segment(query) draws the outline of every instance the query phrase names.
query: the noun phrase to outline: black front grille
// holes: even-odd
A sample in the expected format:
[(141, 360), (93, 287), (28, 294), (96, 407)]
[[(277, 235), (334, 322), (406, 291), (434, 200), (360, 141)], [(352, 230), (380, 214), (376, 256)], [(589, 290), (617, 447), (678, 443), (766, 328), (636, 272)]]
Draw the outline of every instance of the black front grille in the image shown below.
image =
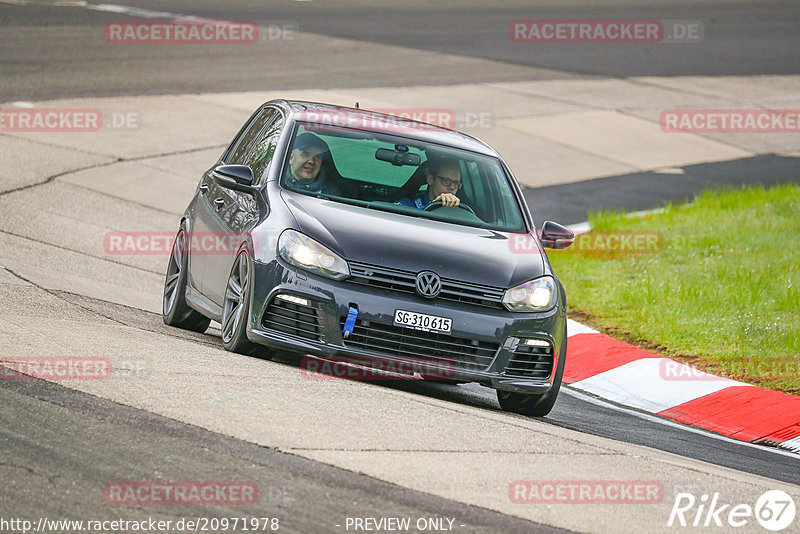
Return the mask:
[[(420, 331), (408, 328), (368, 321), (358, 320), (350, 336), (344, 341), (346, 346), (381, 354), (419, 360), (425, 362), (440, 363), (445, 366), (460, 368), (472, 371), (485, 371), (492, 362), (499, 347), (498, 343), (484, 342), (467, 338), (449, 336), (444, 334)], [(344, 317), (340, 322), (344, 325)]]
[[(349, 261), (351, 276), (348, 281), (373, 287), (415, 294), (416, 273), (390, 268)], [(471, 304), (499, 308), (503, 308), (502, 301), (505, 290), (501, 288), (442, 278), (442, 288), (438, 298)]]
[(504, 371), (506, 375), (546, 380), (552, 374), (553, 360), (553, 351), (552, 346), (542, 347), (543, 346), (526, 345), (524, 340), (521, 340), (515, 353), (513, 358)]
[(271, 301), (262, 318), (262, 325), (267, 329), (297, 336), (306, 339), (317, 341), (321, 340), (322, 329), (320, 323), (319, 310), (313, 303), (309, 301), (310, 306), (284, 300), (278, 296)]

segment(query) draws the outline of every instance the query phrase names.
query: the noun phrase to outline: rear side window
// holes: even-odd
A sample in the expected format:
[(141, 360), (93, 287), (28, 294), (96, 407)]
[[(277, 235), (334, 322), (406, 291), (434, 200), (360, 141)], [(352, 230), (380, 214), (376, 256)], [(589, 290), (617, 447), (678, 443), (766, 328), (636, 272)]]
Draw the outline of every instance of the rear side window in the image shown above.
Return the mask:
[(258, 116), (251, 122), (248, 128), (240, 137), (226, 159), (226, 163), (245, 165), (247, 156), (258, 138), (259, 135), (266, 125), (272, 121), (278, 114), (276, 110), (272, 108), (266, 108), (260, 112)]
[(277, 144), (283, 128), (284, 122), (280, 114), (274, 113), (272, 122), (266, 125), (265, 129), (260, 135), (254, 144), (246, 159), (246, 164), (252, 169), (254, 178), (257, 184), (261, 184), (265, 178), (266, 172), (273, 158)]

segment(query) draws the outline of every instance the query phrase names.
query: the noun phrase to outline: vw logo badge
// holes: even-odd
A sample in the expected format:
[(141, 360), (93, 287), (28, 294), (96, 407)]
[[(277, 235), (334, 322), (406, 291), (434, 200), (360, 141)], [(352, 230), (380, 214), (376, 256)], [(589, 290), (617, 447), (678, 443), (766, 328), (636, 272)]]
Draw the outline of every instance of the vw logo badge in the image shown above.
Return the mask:
[(417, 293), (421, 296), (427, 298), (434, 298), (440, 293), (442, 286), (440, 277), (436, 273), (429, 271), (423, 271), (418, 274), (416, 278), (416, 283), (415, 285)]

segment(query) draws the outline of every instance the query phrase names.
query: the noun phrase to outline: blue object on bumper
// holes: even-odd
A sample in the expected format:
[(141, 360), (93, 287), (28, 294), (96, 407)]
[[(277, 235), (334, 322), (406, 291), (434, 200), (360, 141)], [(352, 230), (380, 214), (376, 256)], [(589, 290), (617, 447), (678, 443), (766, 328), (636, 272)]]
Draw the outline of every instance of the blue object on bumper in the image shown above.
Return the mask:
[(348, 314), (344, 325), (343, 332), (343, 337), (347, 339), (352, 332), (355, 324), (358, 313), (358, 309), (353, 307), (349, 307)]

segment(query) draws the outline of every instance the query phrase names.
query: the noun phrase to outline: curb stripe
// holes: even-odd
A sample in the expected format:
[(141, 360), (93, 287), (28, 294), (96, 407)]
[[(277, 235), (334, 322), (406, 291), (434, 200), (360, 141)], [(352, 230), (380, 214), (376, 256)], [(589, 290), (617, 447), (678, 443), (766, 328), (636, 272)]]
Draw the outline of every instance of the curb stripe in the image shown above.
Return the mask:
[(615, 402), (654, 413), (658, 413), (675, 406), (682, 405), (697, 399), (741, 383), (727, 380), (709, 380), (678, 383), (673, 380), (666, 380), (660, 376), (662, 364), (665, 359), (654, 357), (637, 360), (572, 384), (573, 387), (611, 400)]
[(800, 397), (704, 373), (684, 364), (659, 356), (596, 331), (579, 323), (568, 319), (568, 340), (563, 382), (576, 389), (683, 424), (692, 425), (736, 439), (781, 448), (800, 454)]
[(774, 434), (797, 424), (800, 417), (800, 398), (780, 392), (754, 386), (734, 386), (706, 396), (662, 411), (659, 415), (667, 417), (677, 422), (687, 423), (743, 440), (752, 441)]
[(800, 424), (796, 424), (788, 428), (779, 431), (764, 437), (765, 438), (761, 438), (765, 440), (770, 440), (780, 442), (788, 441), (800, 437)]
[(597, 333), (593, 334), (581, 333), (568, 338), (566, 359), (563, 379), (565, 383), (571, 383), (589, 378), (634, 361), (646, 358), (660, 358), (655, 355), (632, 345), (617, 340), (604, 334)]
[(800, 422), (788, 428), (786, 428), (754, 441), (753, 443), (767, 445), (789, 450), (793, 452), (800, 452)]

